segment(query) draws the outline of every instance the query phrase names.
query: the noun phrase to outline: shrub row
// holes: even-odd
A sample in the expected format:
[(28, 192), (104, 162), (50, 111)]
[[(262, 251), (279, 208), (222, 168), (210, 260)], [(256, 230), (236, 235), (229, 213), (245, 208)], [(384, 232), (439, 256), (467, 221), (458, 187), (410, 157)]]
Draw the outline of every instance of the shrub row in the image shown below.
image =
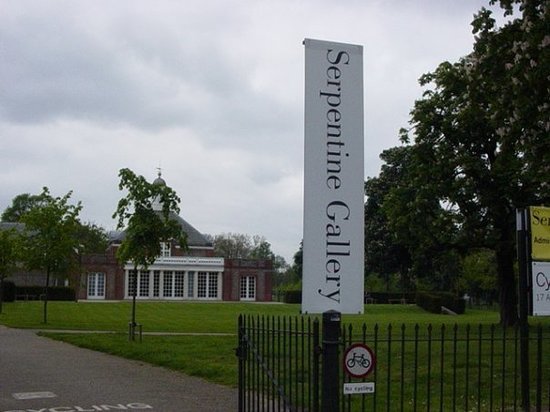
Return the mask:
[(285, 290), (283, 296), (283, 302), (286, 303), (298, 304), (302, 302), (302, 291), (300, 290)]
[(374, 303), (381, 304), (388, 304), (392, 300), (405, 299), (407, 303), (414, 303), (417, 295), (413, 292), (371, 292), (365, 297), (374, 299)]
[(439, 314), (441, 311), (441, 307), (443, 306), (458, 314), (463, 314), (465, 311), (465, 301), (462, 297), (458, 297), (451, 293), (447, 292), (416, 292), (416, 305), (430, 312)]
[[(414, 303), (426, 310), (433, 313), (441, 313), (441, 307), (444, 306), (449, 309), (458, 314), (463, 314), (465, 311), (465, 300), (451, 293), (445, 292), (392, 292), (374, 292), (367, 295), (369, 298), (373, 298), (375, 303), (380, 304), (387, 304), (394, 300), (405, 299), (407, 303)], [(302, 300), (302, 294), (301, 290), (286, 290), (282, 292), (282, 301), (285, 303), (300, 304)]]
[[(396, 300), (405, 299), (407, 303), (414, 303), (417, 295), (413, 292), (402, 293), (400, 292), (393, 293), (389, 292), (375, 292), (368, 294), (368, 298), (373, 298), (375, 303), (387, 304), (392, 300)], [(286, 290), (282, 292), (282, 298), (283, 302), (288, 303), (301, 303), (302, 299), (302, 290)]]
[(4, 302), (13, 302), (15, 299), (16, 291), (16, 287), (14, 283), (10, 281), (4, 281), (3, 284), (3, 293), (2, 297)]
[[(44, 292), (44, 288), (40, 286), (32, 286), (18, 287), (12, 282), (8, 281), (4, 281), (3, 285), (3, 302), (14, 302), (16, 299), (23, 300), (27, 299), (36, 300), (41, 298)], [(69, 287), (55, 286), (48, 288), (48, 299), (54, 301), (70, 301), (75, 300), (75, 290)]]

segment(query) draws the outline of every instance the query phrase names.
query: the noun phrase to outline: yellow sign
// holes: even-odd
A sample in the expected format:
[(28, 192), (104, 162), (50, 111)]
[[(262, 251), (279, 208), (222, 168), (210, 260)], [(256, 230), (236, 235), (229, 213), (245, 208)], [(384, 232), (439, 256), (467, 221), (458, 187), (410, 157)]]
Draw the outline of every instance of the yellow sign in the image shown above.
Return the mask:
[(550, 260), (550, 207), (530, 207), (531, 244), (532, 259), (536, 261), (545, 260)]

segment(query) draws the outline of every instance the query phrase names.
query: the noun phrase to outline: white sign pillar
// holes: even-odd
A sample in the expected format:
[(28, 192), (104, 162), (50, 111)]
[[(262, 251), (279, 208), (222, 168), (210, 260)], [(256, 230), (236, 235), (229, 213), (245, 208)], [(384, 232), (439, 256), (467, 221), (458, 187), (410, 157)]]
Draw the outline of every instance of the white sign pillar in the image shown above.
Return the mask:
[(321, 313), (332, 309), (342, 313), (363, 313), (364, 277), (364, 147), (363, 108), (363, 46), (305, 39), (305, 136), (303, 273), (302, 313)]

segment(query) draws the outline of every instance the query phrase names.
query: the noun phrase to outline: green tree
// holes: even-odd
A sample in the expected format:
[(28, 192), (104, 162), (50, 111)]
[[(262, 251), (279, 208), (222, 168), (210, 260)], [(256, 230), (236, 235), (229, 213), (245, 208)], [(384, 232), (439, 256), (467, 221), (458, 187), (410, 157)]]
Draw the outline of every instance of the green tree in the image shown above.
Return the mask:
[[(119, 190), (126, 190), (128, 194), (119, 200), (117, 208), (112, 217), (118, 220), (117, 229), (125, 229), (125, 237), (117, 252), (117, 258), (123, 265), (130, 261), (134, 266), (130, 282), (133, 302), (131, 320), (133, 329), (136, 325), (136, 311), (137, 279), (138, 269), (145, 270), (161, 255), (161, 242), (175, 240), (183, 250), (187, 248), (186, 233), (173, 217), (179, 213), (179, 206), (180, 200), (175, 191), (163, 183), (157, 181), (150, 183), (142, 176), (137, 175), (128, 168), (119, 170), (120, 183)], [(130, 339), (134, 339), (133, 332)]]
[(22, 247), (22, 260), (30, 270), (43, 270), (46, 275), (44, 291), (43, 322), (47, 324), (47, 310), (50, 279), (52, 275), (66, 276), (74, 263), (74, 250), (76, 246), (76, 232), (79, 225), (78, 216), (82, 207), (80, 202), (76, 205), (69, 204), (72, 191), (61, 197), (51, 197), (48, 187), (44, 187), (40, 197), (41, 201), (23, 214), (19, 219), (24, 225)]
[(82, 223), (78, 225), (76, 236), (79, 242), (79, 251), (82, 253), (102, 253), (108, 248), (108, 236), (106, 230), (102, 227), (94, 223)]
[(276, 278), (286, 270), (288, 265), (283, 257), (274, 253), (269, 242), (263, 236), (255, 235), (252, 238), (252, 247), (249, 254), (248, 259), (257, 259), (270, 260), (272, 261), (273, 269)]
[[(523, 2), (510, 0), (499, 2), (509, 16), (517, 12), (513, 4), (520, 4), (518, 17), (510, 20), (502, 27), (497, 27), (490, 11), (483, 9), (476, 15), (472, 24), (476, 39), (473, 52), (455, 64), (444, 62), (433, 72), (425, 75), (420, 79), (421, 86), (432, 86), (415, 105), (411, 113), (411, 131), (402, 135), (404, 142), (411, 141), (409, 134), (414, 137), (412, 171), (409, 187), (417, 190), (413, 203), (397, 206), (403, 218), (413, 222), (419, 206), (422, 210), (423, 203), (434, 202), (427, 210), (436, 211), (439, 204), (445, 212), (430, 216), (431, 221), (418, 228), (421, 237), (428, 238), (430, 231), (441, 231), (445, 226), (452, 235), (449, 241), (472, 248), (484, 247), (495, 250), (501, 324), (514, 325), (517, 321), (517, 291), (514, 273), (515, 249), (515, 209), (530, 205), (550, 202), (550, 186), (548, 180), (550, 161), (548, 78), (550, 71), (550, 39), (548, 32), (550, 13), (545, 1), (532, 0)], [(399, 196), (394, 196), (393, 201), (399, 201)], [(461, 237), (455, 236), (458, 229)]]
[(283, 272), (287, 270), (287, 263), (283, 257), (275, 254), (272, 250), (271, 245), (263, 236), (255, 235), (251, 236), (246, 234), (234, 233), (223, 233), (214, 236), (206, 235), (212, 242), (214, 247), (214, 253), (219, 256), (229, 259), (263, 259), (272, 261), (275, 283), (279, 283), (279, 278), (282, 277)]
[[(77, 222), (78, 228), (76, 235), (82, 250), (88, 253), (97, 253), (102, 252), (108, 247), (108, 237), (105, 229), (93, 223), (85, 223)], [(44, 204), (46, 200), (42, 194), (37, 195), (33, 195), (26, 193), (18, 195), (12, 199), (12, 204), (5, 209), (1, 216), (1, 222), (11, 222), (16, 223), (21, 221), (22, 216), (31, 210)]]
[(19, 250), (20, 243), (19, 240), (19, 235), (15, 229), (12, 228), (4, 230), (0, 229), (0, 314), (2, 313), (4, 296), (3, 297), (4, 280), (16, 271), (20, 257)]
[(290, 265), (286, 261), (284, 257), (279, 255), (275, 255), (273, 262), (274, 275), (273, 280), (273, 287), (277, 287), (287, 282), (289, 277)]
[(3, 222), (20, 222), (22, 216), (34, 208), (40, 206), (44, 199), (39, 195), (33, 195), (26, 193), (17, 195), (12, 201), (12, 204), (5, 209), (1, 216), (0, 220)]
[(258, 235), (254, 235), (252, 239), (253, 241), (253, 245), (249, 256), (253, 259), (265, 259), (274, 260), (275, 255), (271, 249), (271, 244), (263, 237)]
[(496, 267), (495, 254), (492, 250), (482, 249), (473, 251), (464, 257), (462, 264), (463, 268), (463, 273), (461, 281), (461, 286), (464, 291), (468, 293), (473, 300), (477, 302), (481, 302), (492, 303), (496, 290), (494, 281), (496, 277)]
[(253, 249), (252, 241), (249, 235), (236, 233), (222, 233), (212, 237), (212, 241), (215, 254), (229, 259), (248, 259)]
[(386, 281), (387, 290), (389, 290), (391, 274), (399, 273), (401, 280), (401, 288), (408, 291), (414, 286), (410, 274), (411, 259), (407, 247), (390, 227), (387, 214), (384, 205), (386, 198), (391, 190), (405, 180), (410, 154), (410, 147), (402, 146), (386, 150), (379, 156), (384, 162), (379, 177), (369, 178), (365, 183), (365, 194), (367, 198), (365, 205), (365, 273), (379, 273)]
[(294, 277), (301, 282), (303, 277), (303, 239), (300, 243), (300, 244), (299, 248), (293, 256), (293, 262), (291, 268), (294, 274)]

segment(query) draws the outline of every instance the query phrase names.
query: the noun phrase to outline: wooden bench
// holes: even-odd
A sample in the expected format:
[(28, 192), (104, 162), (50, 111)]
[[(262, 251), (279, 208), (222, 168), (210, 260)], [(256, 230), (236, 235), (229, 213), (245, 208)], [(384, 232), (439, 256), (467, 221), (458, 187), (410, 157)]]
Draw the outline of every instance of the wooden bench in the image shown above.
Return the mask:
[(395, 299), (388, 299), (388, 303), (391, 304), (406, 304), (407, 302), (408, 301), (404, 298), (399, 298)]

